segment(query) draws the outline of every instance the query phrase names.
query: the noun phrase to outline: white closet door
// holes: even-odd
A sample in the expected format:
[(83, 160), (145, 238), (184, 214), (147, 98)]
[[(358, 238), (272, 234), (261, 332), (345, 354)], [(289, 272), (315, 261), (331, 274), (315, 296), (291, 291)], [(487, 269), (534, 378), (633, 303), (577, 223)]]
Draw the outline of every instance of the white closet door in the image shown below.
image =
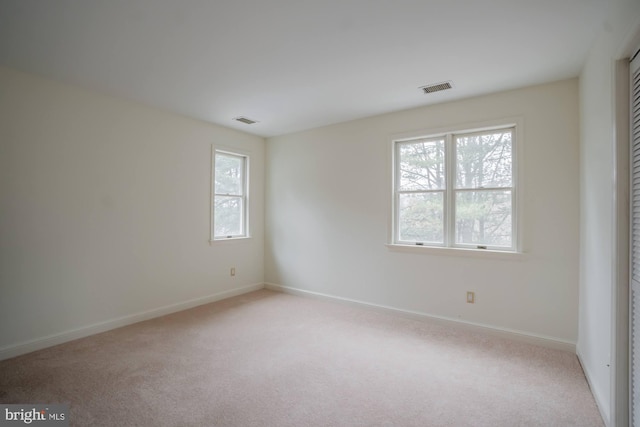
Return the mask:
[(631, 145), (631, 247), (630, 326), (630, 377), (631, 381), (630, 388), (630, 410), (631, 426), (640, 427), (640, 58), (638, 54), (631, 64), (631, 85), (631, 115), (630, 119), (631, 125), (630, 133)]

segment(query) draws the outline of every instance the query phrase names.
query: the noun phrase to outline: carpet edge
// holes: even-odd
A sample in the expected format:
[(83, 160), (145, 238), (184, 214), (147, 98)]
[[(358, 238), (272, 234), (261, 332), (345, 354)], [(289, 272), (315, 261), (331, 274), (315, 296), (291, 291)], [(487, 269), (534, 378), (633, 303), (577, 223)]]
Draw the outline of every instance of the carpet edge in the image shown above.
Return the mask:
[(413, 311), (356, 300), (312, 291), (265, 282), (264, 287), (269, 290), (302, 296), (307, 296), (331, 300), (352, 305), (366, 308), (385, 313), (389, 313), (421, 321), (426, 321), (437, 322), (443, 324), (454, 324), (465, 329), (477, 331), (495, 336), (499, 336), (518, 341), (553, 349), (566, 351), (576, 355), (576, 343), (553, 337), (535, 334), (529, 332), (504, 328), (430, 314), (422, 312)]
[(219, 292), (210, 295), (160, 307), (92, 324), (82, 327), (45, 336), (28, 341), (7, 346), (0, 348), (0, 361), (64, 343), (136, 323), (192, 308), (262, 289), (266, 286), (263, 282)]
[(606, 412), (605, 399), (603, 399), (600, 389), (594, 388), (590, 372), (588, 369), (585, 369), (585, 365), (583, 362), (583, 358), (579, 349), (577, 349), (576, 354), (582, 371), (584, 375), (590, 391), (593, 396), (596, 403), (596, 406), (605, 425), (605, 426), (610, 427), (611, 425), (610, 418)]

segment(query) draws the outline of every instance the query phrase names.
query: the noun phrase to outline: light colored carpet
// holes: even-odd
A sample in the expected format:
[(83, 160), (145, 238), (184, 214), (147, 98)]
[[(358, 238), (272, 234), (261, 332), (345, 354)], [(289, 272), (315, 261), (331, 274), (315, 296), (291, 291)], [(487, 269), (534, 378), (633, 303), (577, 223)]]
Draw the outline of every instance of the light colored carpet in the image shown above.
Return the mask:
[(511, 426), (603, 426), (602, 422), (575, 354), (472, 333), (463, 329), (402, 318), (327, 301), (261, 290), (0, 362), (0, 403), (71, 403), (71, 425), (84, 426)]

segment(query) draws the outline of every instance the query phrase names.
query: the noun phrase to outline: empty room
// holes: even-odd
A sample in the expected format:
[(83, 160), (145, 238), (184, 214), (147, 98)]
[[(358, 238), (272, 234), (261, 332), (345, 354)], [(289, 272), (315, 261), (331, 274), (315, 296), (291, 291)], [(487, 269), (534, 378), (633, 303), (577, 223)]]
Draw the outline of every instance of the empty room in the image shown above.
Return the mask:
[(130, 1), (0, 0), (0, 425), (123, 426), (640, 426), (640, 125), (640, 2), (636, 0), (323, 0), (136, 0)]

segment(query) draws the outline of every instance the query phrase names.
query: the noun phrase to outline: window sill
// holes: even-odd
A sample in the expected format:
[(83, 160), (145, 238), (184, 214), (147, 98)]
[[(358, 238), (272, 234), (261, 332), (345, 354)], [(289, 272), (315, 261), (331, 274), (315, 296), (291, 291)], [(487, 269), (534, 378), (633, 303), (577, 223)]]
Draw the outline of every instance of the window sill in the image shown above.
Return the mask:
[(495, 251), (496, 250), (473, 249), (441, 247), (410, 245), (390, 244), (386, 244), (387, 250), (394, 252), (401, 252), (427, 255), (448, 256), (453, 256), (479, 258), (502, 259), (516, 261), (522, 261), (526, 259), (527, 255), (521, 252)]
[(209, 245), (211, 246), (221, 244), (243, 243), (246, 243), (252, 239), (250, 235), (246, 237), (239, 237), (231, 238), (219, 239), (209, 240)]

